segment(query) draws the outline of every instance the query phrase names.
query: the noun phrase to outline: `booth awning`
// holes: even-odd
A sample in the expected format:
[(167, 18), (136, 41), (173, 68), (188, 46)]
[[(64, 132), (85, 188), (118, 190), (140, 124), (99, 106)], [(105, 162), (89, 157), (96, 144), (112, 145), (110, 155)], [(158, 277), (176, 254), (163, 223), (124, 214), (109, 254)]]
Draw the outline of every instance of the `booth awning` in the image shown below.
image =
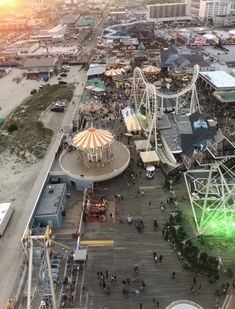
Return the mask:
[(124, 121), (128, 132), (137, 132), (141, 131), (142, 128), (141, 127), (137, 117), (133, 115), (131, 115), (129, 116), (124, 118)]
[(124, 118), (130, 116), (131, 115), (135, 115), (135, 113), (133, 109), (128, 106), (127, 107), (121, 110), (122, 114)]
[(158, 163), (160, 160), (156, 152), (157, 151), (149, 151), (145, 152), (140, 152), (140, 156), (142, 161), (144, 164), (149, 163), (154, 163), (154, 162)]
[(150, 142), (147, 141), (149, 140), (137, 140), (139, 141), (135, 141), (135, 145), (137, 150), (143, 150), (147, 149), (151, 150), (152, 148), (152, 146)]
[(98, 64), (91, 64), (89, 67), (87, 74), (87, 76), (91, 76), (100, 75), (104, 73), (105, 73), (106, 69), (102, 66), (101, 66)]
[(86, 89), (91, 91), (98, 92), (103, 92), (106, 90), (92, 85), (88, 85), (87, 87), (86, 85)]
[(73, 255), (74, 261), (86, 261), (87, 257), (87, 249), (79, 249), (78, 251), (77, 249)]

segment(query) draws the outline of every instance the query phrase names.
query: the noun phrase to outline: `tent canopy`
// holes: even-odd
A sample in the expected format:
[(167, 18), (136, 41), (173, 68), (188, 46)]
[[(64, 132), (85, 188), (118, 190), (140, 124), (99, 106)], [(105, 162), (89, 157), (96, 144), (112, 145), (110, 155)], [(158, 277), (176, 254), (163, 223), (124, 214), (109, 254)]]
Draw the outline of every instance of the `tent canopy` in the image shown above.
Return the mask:
[(142, 71), (145, 73), (153, 73), (157, 74), (160, 73), (161, 69), (157, 67), (150, 65), (148, 66), (143, 68)]
[(121, 110), (122, 114), (124, 118), (130, 116), (131, 115), (135, 115), (135, 113), (133, 109), (128, 106), (127, 107)]
[(137, 117), (133, 115), (131, 115), (126, 117), (125, 116), (124, 121), (128, 132), (140, 132), (142, 128), (141, 127)]
[(87, 88), (86, 89), (91, 91), (98, 92), (104, 92), (105, 89), (100, 88), (95, 86), (89, 85), (85, 87)]
[(109, 77), (113, 77), (114, 76), (123, 74), (122, 73), (122, 71), (118, 69), (111, 69), (107, 71), (106, 71), (105, 75)]
[(140, 156), (143, 163), (146, 164), (153, 163), (151, 164), (158, 163), (159, 163), (160, 160), (156, 152), (157, 151), (149, 151), (145, 152), (140, 152)]
[(106, 69), (102, 66), (98, 64), (90, 64), (87, 74), (87, 76), (91, 76), (100, 75), (104, 73), (105, 73)]
[(135, 145), (137, 150), (143, 150), (147, 149), (151, 150), (152, 148), (152, 146), (150, 142), (148, 144), (148, 140), (137, 140), (139, 141), (135, 141)]
[(109, 144), (113, 142), (114, 138), (112, 134), (109, 131), (101, 129), (97, 129), (92, 127), (84, 131), (77, 134), (76, 134), (72, 140), (72, 143), (74, 147), (82, 149), (96, 149), (100, 147), (102, 147)]

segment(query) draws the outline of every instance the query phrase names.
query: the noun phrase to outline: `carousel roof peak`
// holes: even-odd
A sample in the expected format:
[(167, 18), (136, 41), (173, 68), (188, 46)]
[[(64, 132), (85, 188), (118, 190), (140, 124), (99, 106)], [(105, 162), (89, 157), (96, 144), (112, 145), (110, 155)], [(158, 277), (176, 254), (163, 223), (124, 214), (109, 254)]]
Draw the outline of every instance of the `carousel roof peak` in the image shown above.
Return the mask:
[(87, 129), (87, 131), (92, 132), (96, 131), (98, 129), (94, 127), (91, 127)]
[(77, 133), (72, 140), (72, 144), (77, 148), (84, 149), (91, 149), (91, 148), (95, 149), (101, 147), (103, 147), (113, 142), (114, 138), (113, 134), (110, 132), (106, 130), (100, 129), (98, 129), (94, 127), (91, 127), (86, 130), (78, 133)]

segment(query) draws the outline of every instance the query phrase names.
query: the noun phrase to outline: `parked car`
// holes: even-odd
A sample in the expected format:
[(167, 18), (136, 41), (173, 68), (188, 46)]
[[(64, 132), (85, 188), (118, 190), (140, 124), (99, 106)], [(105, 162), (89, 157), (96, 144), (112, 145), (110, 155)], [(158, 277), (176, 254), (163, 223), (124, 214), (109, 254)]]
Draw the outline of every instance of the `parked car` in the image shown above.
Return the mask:
[(65, 107), (66, 105), (64, 101), (58, 101), (60, 102), (56, 102), (55, 105), (56, 106)]
[(58, 84), (67, 84), (67, 82), (65, 81), (59, 81)]
[(64, 112), (64, 107), (59, 106), (55, 106), (55, 105), (51, 107), (50, 110), (54, 112), (60, 112), (60, 113)]
[(62, 72), (61, 74), (60, 72), (60, 76), (63, 77), (67, 77), (67, 73)]
[(30, 93), (32, 95), (33, 95), (38, 92), (37, 91), (36, 89), (32, 89)]

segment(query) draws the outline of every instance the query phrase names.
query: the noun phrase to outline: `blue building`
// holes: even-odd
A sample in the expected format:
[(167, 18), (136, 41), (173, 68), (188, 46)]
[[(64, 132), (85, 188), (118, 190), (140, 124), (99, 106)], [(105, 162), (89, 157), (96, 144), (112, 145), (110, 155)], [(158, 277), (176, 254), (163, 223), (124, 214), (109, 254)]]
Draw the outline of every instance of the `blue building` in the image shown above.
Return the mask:
[(42, 196), (39, 202), (39, 204), (36, 211), (35, 218), (35, 225), (40, 224), (40, 226), (45, 226), (49, 225), (52, 227), (59, 227), (63, 219), (66, 204), (67, 188), (66, 184), (64, 183), (60, 183), (58, 184), (54, 184), (46, 185)]

